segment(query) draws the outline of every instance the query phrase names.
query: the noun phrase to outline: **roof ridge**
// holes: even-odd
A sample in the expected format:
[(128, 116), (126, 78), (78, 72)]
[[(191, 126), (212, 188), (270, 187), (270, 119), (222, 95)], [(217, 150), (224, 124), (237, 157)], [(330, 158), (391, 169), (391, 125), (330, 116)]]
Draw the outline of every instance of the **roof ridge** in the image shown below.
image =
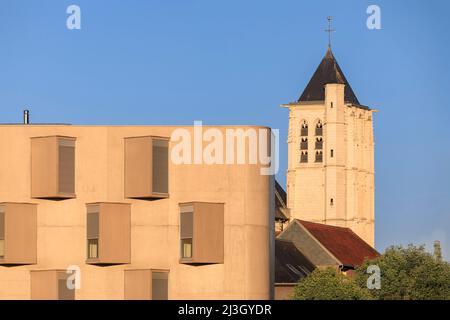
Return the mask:
[(323, 226), (331, 228), (340, 229), (345, 229), (350, 231), (356, 235), (358, 234), (354, 233), (352, 229), (348, 227), (343, 227), (332, 225), (330, 225), (323, 223), (308, 221), (307, 220), (295, 219), (298, 220), (300, 222), (304, 222), (317, 225)]

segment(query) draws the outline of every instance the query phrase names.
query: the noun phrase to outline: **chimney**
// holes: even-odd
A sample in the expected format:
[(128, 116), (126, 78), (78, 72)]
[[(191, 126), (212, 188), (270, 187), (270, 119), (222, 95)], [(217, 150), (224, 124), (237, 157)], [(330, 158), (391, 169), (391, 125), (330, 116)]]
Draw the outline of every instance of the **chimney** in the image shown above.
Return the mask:
[(29, 119), (30, 121), (29, 117), (30, 111), (28, 110), (24, 110), (23, 113), (23, 122), (26, 126), (27, 125), (30, 123)]

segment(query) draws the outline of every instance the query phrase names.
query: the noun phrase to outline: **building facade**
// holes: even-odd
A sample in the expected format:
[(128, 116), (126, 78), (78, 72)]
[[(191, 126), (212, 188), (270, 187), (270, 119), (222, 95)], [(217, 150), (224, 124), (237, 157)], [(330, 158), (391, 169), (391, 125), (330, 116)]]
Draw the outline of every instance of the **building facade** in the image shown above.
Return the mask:
[(333, 55), (330, 47), (298, 101), (285, 105), (289, 110), (288, 153), (287, 188), (287, 200), (292, 219), (298, 219), (350, 228), (369, 244), (374, 246), (374, 153), (373, 116), (374, 110), (360, 104), (356, 96)]
[[(274, 181), (272, 176), (260, 174), (260, 164), (175, 164), (169, 159), (174, 143), (170, 138), (173, 131), (181, 127), (159, 126), (104, 126), (26, 125), (0, 125), (0, 293), (0, 299), (270, 299), (273, 288), (273, 259)], [(194, 127), (182, 127), (188, 132), (194, 134)], [(214, 127), (223, 133), (228, 127)], [(70, 282), (76, 286), (74, 291), (66, 284)], [(245, 130), (260, 127), (240, 127)]]

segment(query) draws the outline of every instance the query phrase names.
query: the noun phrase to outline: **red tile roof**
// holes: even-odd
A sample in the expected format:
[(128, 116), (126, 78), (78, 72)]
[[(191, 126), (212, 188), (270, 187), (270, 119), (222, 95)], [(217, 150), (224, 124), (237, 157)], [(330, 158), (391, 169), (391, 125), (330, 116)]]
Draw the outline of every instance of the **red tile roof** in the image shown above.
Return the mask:
[(364, 262), (365, 258), (370, 259), (378, 258), (379, 253), (356, 234), (350, 228), (339, 227), (316, 223), (299, 220), (296, 220), (302, 225), (332, 254), (345, 266), (351, 266), (355, 267), (359, 266)]

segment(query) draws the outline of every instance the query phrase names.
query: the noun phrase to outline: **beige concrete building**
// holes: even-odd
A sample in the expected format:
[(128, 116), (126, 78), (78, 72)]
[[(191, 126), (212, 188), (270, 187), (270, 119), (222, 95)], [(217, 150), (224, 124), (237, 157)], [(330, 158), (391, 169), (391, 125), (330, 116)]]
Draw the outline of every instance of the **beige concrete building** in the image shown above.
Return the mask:
[[(261, 164), (175, 164), (169, 159), (174, 143), (170, 138), (173, 131), (181, 127), (159, 126), (103, 126), (35, 125), (0, 125), (0, 299), (270, 299), (273, 291), (274, 177), (260, 174)], [(238, 127), (214, 127), (221, 133)], [(70, 282), (76, 286), (75, 291), (66, 285)], [(193, 134), (194, 127), (182, 127)], [(239, 127), (246, 130), (260, 127)]]
[(329, 48), (325, 56), (298, 101), (285, 105), (289, 110), (287, 190), (287, 200), (291, 218), (350, 228), (369, 244), (374, 246), (374, 155), (373, 116), (374, 110), (360, 104)]

